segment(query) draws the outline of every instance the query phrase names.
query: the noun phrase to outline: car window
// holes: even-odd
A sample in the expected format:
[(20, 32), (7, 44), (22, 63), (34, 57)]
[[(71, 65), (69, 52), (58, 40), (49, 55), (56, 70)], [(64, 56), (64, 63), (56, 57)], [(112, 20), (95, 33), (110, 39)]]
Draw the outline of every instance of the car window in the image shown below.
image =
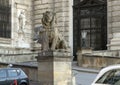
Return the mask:
[(104, 75), (100, 77), (96, 83), (108, 84), (113, 85), (120, 85), (120, 69), (113, 69), (115, 70), (111, 70), (105, 73)]
[(18, 70), (17, 71), (18, 75), (23, 76), (27, 76), (24, 72), (24, 71), (20, 69)]
[(21, 70), (20, 69), (21, 73), (21, 76), (26, 76), (26, 74)]
[(21, 73), (21, 71), (19, 70), (17, 70), (18, 75), (22, 74)]
[(0, 70), (0, 78), (5, 78), (7, 75), (5, 70)]
[(11, 77), (16, 77), (18, 75), (16, 70), (8, 70), (8, 76)]

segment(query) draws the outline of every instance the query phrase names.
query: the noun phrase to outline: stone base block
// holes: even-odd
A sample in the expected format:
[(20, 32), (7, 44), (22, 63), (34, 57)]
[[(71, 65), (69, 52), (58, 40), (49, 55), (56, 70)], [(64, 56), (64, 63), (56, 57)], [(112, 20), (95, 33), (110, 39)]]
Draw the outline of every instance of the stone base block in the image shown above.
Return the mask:
[(90, 48), (81, 48), (83, 49), (79, 50), (78, 49), (77, 56), (78, 65), (81, 66), (83, 62), (82, 59), (82, 55), (86, 53), (92, 53), (92, 49)]
[[(44, 85), (72, 85), (72, 72), (71, 61), (72, 57), (69, 55), (68, 54), (70, 53), (61, 52), (61, 53), (59, 52), (57, 56), (57, 52), (49, 51), (47, 52), (41, 52), (38, 57), (38, 81), (42, 83)], [(60, 56), (61, 55), (63, 56)]]

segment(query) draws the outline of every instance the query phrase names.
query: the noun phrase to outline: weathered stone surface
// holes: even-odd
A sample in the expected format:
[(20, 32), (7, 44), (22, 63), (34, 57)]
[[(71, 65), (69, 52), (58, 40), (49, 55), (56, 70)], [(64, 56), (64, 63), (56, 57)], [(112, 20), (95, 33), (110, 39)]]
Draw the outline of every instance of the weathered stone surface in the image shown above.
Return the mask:
[[(37, 26), (41, 24), (41, 22), (42, 14), (46, 11), (54, 11), (56, 14), (58, 20), (58, 24), (57, 25), (58, 29), (63, 30), (59, 32), (64, 32), (65, 35), (64, 35), (67, 42), (68, 43), (70, 43), (68, 42), (73, 40), (70, 40), (69, 39), (70, 35), (73, 36), (70, 34), (69, 34), (70, 26), (72, 30), (72, 27), (70, 23), (70, 20), (72, 24), (72, 19), (69, 20), (70, 16), (69, 13), (70, 15), (69, 11), (73, 12), (70, 10), (69, 9), (70, 5), (69, 4), (69, 0), (38, 0), (10, 0), (11, 6), (11, 14), (12, 12), (11, 21), (12, 19), (11, 24), (12, 22), (11, 26), (12, 30), (11, 31), (11, 39), (5, 39), (1, 38), (0, 41), (0, 46), (1, 46), (12, 48), (20, 48), (22, 50), (26, 52), (27, 52), (27, 50), (23, 50), (25, 48), (29, 50), (29, 52), (31, 52), (30, 50), (34, 47), (33, 43), (34, 43), (32, 39), (33, 39), (33, 31), (36, 25)], [(27, 19), (26, 25), (24, 31), (24, 33), (22, 34), (18, 33), (18, 28), (19, 30), (18, 25), (19, 27), (18, 21), (18, 17), (20, 10), (25, 10), (26, 19)], [(4, 49), (0, 51), (2, 54), (3, 52), (7, 54), (7, 53), (11, 51), (4, 51)], [(13, 60), (14, 59), (13, 57), (8, 60), (8, 61)], [(11, 53), (16, 53), (16, 52), (12, 50)], [(36, 49), (36, 46), (40, 46), (39, 45), (35, 45), (35, 47)], [(20, 52), (21, 54), (25, 52)], [(17, 60), (15, 57), (15, 62)], [(39, 47), (37, 48), (39, 51)], [(5, 49), (8, 50), (7, 48)], [(7, 59), (5, 59), (6, 60), (7, 62)], [(72, 6), (71, 7), (72, 9)], [(26, 59), (27, 61), (27, 58)], [(20, 60), (21, 62), (21, 59)]]
[(34, 1), (34, 5), (37, 5), (42, 4), (42, 0), (36, 0), (38, 1)]
[(50, 85), (72, 85), (72, 81), (71, 83), (72, 79), (71, 64), (71, 56), (68, 56), (68, 54), (63, 54), (63, 52), (60, 53), (59, 51), (56, 55), (55, 53), (57, 53), (53, 51), (49, 51), (47, 52), (43, 52), (38, 55), (38, 77), (39, 81), (43, 83), (43, 84), (47, 84), (46, 83)]
[[(120, 48), (119, 44), (120, 46), (119, 39), (120, 39), (118, 35), (117, 37), (117, 35), (120, 31), (119, 27), (120, 29), (120, 24), (119, 19), (120, 21), (119, 16), (120, 11), (119, 13), (120, 6), (118, 5), (120, 5), (120, 1), (118, 0), (108, 0), (108, 31), (109, 35), (108, 34), (109, 41), (108, 39), (109, 43), (108, 41), (108, 46), (111, 50), (120, 49)], [(112, 37), (109, 36), (113, 35)]]
[(112, 18), (112, 21), (115, 22), (119, 22), (120, 21), (120, 17), (118, 16), (116, 16)]
[(119, 0), (115, 0), (111, 2), (113, 4), (111, 5), (117, 6), (115, 5), (120, 5), (120, 1)]
[(81, 66), (82, 66), (83, 62), (82, 60), (83, 56), (83, 54), (90, 53), (92, 53), (92, 49), (90, 48), (82, 48), (80, 51), (79, 49), (77, 53), (77, 57), (78, 65)]
[(104, 56), (83, 56), (82, 61), (83, 62), (82, 65), (84, 67), (88, 67), (86, 68), (90, 67), (93, 68), (100, 69), (109, 65), (118, 64), (120, 64), (120, 58), (116, 57)]
[(115, 6), (112, 6), (112, 11), (119, 11), (120, 7), (119, 5)]
[(0, 62), (9, 62), (7, 63), (12, 62), (13, 63), (14, 62), (18, 62), (31, 61), (36, 61), (36, 60), (35, 56), (38, 55), (33, 53), (29, 50), (31, 49), (21, 49), (17, 48), (19, 49), (15, 48), (5, 47), (0, 47), (0, 55), (1, 53), (0, 58)]

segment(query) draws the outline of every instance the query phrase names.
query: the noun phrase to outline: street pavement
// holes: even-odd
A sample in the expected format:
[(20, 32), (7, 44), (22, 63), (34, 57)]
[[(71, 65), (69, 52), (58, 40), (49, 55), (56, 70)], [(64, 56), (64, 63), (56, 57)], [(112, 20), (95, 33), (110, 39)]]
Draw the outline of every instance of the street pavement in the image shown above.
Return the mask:
[(91, 85), (91, 84), (96, 77), (99, 71), (99, 70), (92, 69), (88, 68), (83, 68), (78, 66), (76, 62), (73, 62), (72, 68), (73, 76), (75, 76), (75, 79), (76, 85)]
[(91, 84), (95, 78), (97, 74), (95, 73), (93, 73), (81, 72), (73, 70), (75, 78), (76, 82), (75, 80), (76, 84), (77, 85), (91, 85)]

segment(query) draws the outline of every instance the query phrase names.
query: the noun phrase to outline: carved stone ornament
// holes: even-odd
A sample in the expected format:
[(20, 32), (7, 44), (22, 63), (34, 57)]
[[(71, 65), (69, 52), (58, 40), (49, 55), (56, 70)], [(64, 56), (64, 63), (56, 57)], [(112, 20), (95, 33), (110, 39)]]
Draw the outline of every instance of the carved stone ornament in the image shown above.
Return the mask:
[(43, 13), (43, 16), (41, 20), (42, 24), (42, 29), (40, 26), (39, 35), (39, 39), (38, 40), (40, 44), (41, 42), (42, 46), (42, 50), (54, 50), (63, 49), (67, 49), (68, 47), (68, 45), (67, 45), (63, 35), (61, 34), (59, 30), (56, 26), (57, 25), (56, 14), (50, 11), (45, 11), (47, 12)]
[(18, 14), (18, 18), (19, 30), (17, 31), (21, 32), (24, 32), (25, 27), (26, 23), (26, 19), (25, 10), (20, 10), (20, 13)]

